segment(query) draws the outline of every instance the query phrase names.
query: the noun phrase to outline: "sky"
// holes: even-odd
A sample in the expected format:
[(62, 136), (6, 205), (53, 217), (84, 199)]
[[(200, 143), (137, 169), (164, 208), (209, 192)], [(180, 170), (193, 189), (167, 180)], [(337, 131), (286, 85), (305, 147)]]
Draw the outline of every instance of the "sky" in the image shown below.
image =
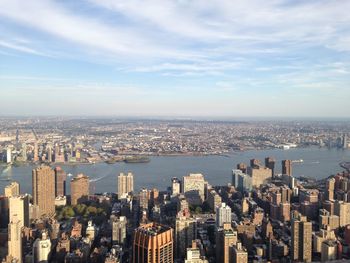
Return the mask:
[(342, 118), (350, 117), (350, 0), (243, 0), (85, 0), (56, 0), (0, 0), (0, 95), (1, 115), (119, 116), (230, 117), (319, 117)]

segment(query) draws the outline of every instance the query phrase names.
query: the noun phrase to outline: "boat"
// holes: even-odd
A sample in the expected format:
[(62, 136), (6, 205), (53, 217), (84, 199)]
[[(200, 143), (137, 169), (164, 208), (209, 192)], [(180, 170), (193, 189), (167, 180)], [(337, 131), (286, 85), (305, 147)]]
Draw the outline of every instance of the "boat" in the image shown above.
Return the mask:
[(298, 159), (300, 160), (293, 160), (292, 163), (302, 163), (305, 161), (302, 159)]
[(126, 163), (146, 163), (150, 162), (150, 158), (143, 156), (129, 156), (124, 159), (125, 164)]

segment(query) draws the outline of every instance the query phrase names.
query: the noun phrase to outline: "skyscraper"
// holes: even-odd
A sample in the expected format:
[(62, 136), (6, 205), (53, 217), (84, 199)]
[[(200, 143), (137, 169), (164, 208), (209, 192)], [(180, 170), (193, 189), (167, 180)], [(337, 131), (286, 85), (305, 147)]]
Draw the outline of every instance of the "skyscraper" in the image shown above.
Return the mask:
[(298, 213), (292, 220), (291, 237), (291, 252), (292, 260), (295, 261), (312, 262), (312, 223), (307, 221), (307, 218)]
[(243, 244), (239, 242), (238, 241), (236, 245), (232, 247), (232, 262), (235, 263), (247, 263), (248, 261), (248, 255), (247, 250), (241, 245)]
[(12, 162), (12, 151), (10, 147), (8, 147), (6, 151), (6, 161), (8, 164)]
[(124, 198), (130, 193), (134, 191), (133, 180), (133, 174), (130, 172), (127, 173), (129, 174), (120, 173), (118, 177), (118, 198)]
[(216, 261), (214, 262), (221, 263), (230, 263), (230, 250), (233, 245), (236, 245), (238, 239), (237, 232), (232, 230), (231, 224), (224, 224), (223, 228), (219, 228), (216, 234)]
[(85, 202), (88, 200), (89, 196), (89, 177), (83, 174), (78, 174), (77, 177), (73, 178), (71, 181), (71, 204), (74, 205)]
[(20, 187), (19, 183), (15, 182), (11, 182), (11, 184), (6, 186), (4, 189), (4, 193), (6, 197), (16, 196), (20, 194)]
[(184, 216), (180, 212), (178, 216), (176, 217), (175, 230), (175, 252), (176, 258), (181, 260), (185, 257), (186, 253), (186, 249), (192, 244), (192, 239), (193, 241), (196, 237), (196, 220), (193, 218), (188, 217)]
[(181, 192), (181, 182), (178, 178), (174, 177), (173, 179), (172, 177), (172, 186), (171, 190), (172, 192), (172, 196), (175, 196), (180, 194)]
[(57, 167), (54, 169), (55, 173), (55, 195), (56, 197), (61, 196), (65, 196), (66, 194), (66, 174), (62, 168), (61, 167)]
[(204, 193), (205, 185), (204, 176), (201, 174), (190, 174), (188, 175), (183, 177), (183, 194), (184, 192), (186, 198), (190, 204), (197, 205), (201, 205), (203, 202), (205, 197)]
[(134, 233), (133, 250), (133, 263), (159, 263), (163, 262), (172, 263), (173, 261), (173, 232), (172, 228), (158, 224), (154, 223), (149, 223), (151, 224), (146, 224), (136, 229)]
[(282, 174), (285, 174), (291, 176), (292, 174), (292, 161), (290, 160), (282, 160)]
[(47, 161), (51, 163), (52, 162), (52, 158), (53, 152), (52, 151), (52, 147), (50, 144), (47, 148)]
[(231, 209), (230, 207), (225, 204), (227, 203), (221, 203), (221, 206), (216, 208), (216, 223), (218, 228), (223, 226), (225, 222), (231, 224)]
[(33, 204), (39, 206), (39, 216), (46, 215), (50, 215), (54, 214), (55, 210), (55, 180), (54, 171), (48, 166), (41, 165), (37, 168), (32, 170), (32, 182)]
[(20, 222), (21, 227), (25, 226), (29, 228), (29, 195), (27, 194), (25, 195), (19, 196), (13, 196), (9, 198), (9, 220), (14, 222), (13, 218), (16, 217)]
[(8, 226), (8, 258), (7, 256), (8, 261), (5, 262), (15, 262), (22, 263), (22, 256), (23, 258), (22, 251), (22, 239), (21, 232), (23, 223), (18, 219), (16, 215), (14, 215)]
[(275, 165), (276, 161), (275, 159), (271, 157), (267, 157), (266, 159), (265, 157), (265, 166), (270, 169), (272, 170), (272, 176), (274, 176), (275, 170)]
[(126, 241), (127, 221), (126, 217), (124, 216), (117, 217), (113, 215), (110, 218), (110, 222), (112, 229), (112, 241), (114, 244), (123, 245), (124, 245), (125, 241)]
[(39, 160), (38, 147), (38, 143), (36, 142), (35, 141), (34, 146), (33, 161), (36, 162), (40, 161)]

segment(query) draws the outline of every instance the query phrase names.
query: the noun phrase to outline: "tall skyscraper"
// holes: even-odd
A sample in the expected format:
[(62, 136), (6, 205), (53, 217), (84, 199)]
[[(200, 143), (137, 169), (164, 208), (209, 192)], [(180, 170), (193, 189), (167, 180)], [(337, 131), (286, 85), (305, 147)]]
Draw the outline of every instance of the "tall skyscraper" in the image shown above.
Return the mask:
[(66, 177), (67, 177), (65, 172), (64, 171), (61, 167), (57, 167), (54, 169), (55, 173), (55, 195), (56, 197), (61, 196), (65, 196), (66, 194)]
[(52, 147), (50, 144), (47, 148), (47, 161), (51, 163), (52, 162), (52, 158), (53, 152), (52, 151)]
[(32, 170), (32, 182), (33, 204), (38, 206), (39, 210), (39, 216), (46, 215), (50, 215), (54, 214), (55, 210), (55, 178), (54, 171), (48, 166), (41, 165), (37, 168)]
[(234, 244), (235, 246), (238, 238), (237, 233), (238, 232), (232, 230), (231, 224), (224, 224), (223, 228), (219, 228), (217, 232), (216, 233), (216, 261), (214, 262), (221, 263), (229, 263), (231, 262), (230, 257), (230, 250)]
[(266, 158), (265, 159), (265, 166), (270, 169), (272, 170), (272, 176), (274, 176), (275, 172), (275, 166), (276, 160), (272, 157), (268, 157)]
[(26, 143), (23, 143), (21, 149), (22, 147), (21, 151), (22, 161), (25, 161), (23, 162), (27, 161), (27, 147)]
[(112, 229), (112, 242), (115, 244), (122, 245), (120, 246), (124, 245), (125, 241), (126, 241), (127, 221), (126, 217), (124, 216), (117, 217), (117, 216), (112, 215), (110, 218), (110, 222)]
[(230, 207), (225, 204), (227, 203), (221, 203), (221, 206), (216, 208), (216, 223), (218, 228), (223, 226), (225, 222), (231, 224), (231, 209)]
[(291, 176), (292, 174), (292, 161), (290, 160), (282, 160), (282, 174), (285, 174)]
[(120, 173), (118, 177), (118, 198), (124, 198), (130, 193), (134, 191), (133, 174), (130, 172), (127, 173), (129, 174)]
[(149, 192), (146, 188), (142, 188), (139, 193), (139, 208), (142, 210), (147, 210), (148, 212), (149, 198)]
[(9, 260), (5, 262), (16, 262), (21, 263), (23, 262), (22, 257), (23, 257), (22, 252), (22, 234), (21, 236), (22, 231), (22, 227), (23, 223), (16, 217), (18, 216), (13, 216), (8, 226), (8, 254), (7, 259)]
[(172, 196), (175, 196), (180, 194), (181, 192), (181, 182), (178, 178), (174, 177), (173, 179), (172, 177), (172, 186), (171, 190), (172, 192)]
[(291, 251), (292, 261), (312, 262), (312, 223), (307, 221), (307, 218), (298, 213), (292, 220), (291, 237)]
[(190, 245), (191, 247), (192, 242), (196, 237), (196, 220), (193, 218), (188, 217), (184, 216), (180, 212), (178, 216), (176, 217), (175, 230), (175, 255), (177, 259), (183, 260), (186, 255), (186, 250)]
[(6, 151), (6, 161), (8, 164), (12, 162), (12, 151), (10, 147), (8, 147)]
[(133, 263), (159, 263), (164, 262), (173, 263), (173, 232), (172, 228), (154, 223), (153, 223), (143, 225), (135, 230), (134, 234), (133, 249)]
[(183, 192), (186, 198), (190, 204), (197, 205), (201, 205), (203, 202), (205, 198), (204, 192), (205, 190), (205, 183), (204, 176), (201, 174), (190, 174), (188, 175), (183, 177)]
[(87, 201), (89, 197), (89, 177), (83, 174), (78, 174), (77, 177), (73, 178), (71, 181), (71, 205), (75, 205), (79, 203), (83, 203)]
[(34, 146), (33, 161), (36, 162), (40, 161), (39, 160), (39, 155), (38, 151), (39, 153), (38, 147), (38, 143), (36, 142), (35, 141)]
[(6, 197), (16, 196), (20, 194), (20, 187), (19, 183), (15, 182), (11, 182), (11, 184), (6, 186), (4, 189), (4, 193)]
[(26, 195), (16, 196), (9, 197), (9, 220), (12, 221), (15, 216), (20, 222), (22, 228), (24, 226), (29, 227), (29, 196), (27, 193)]

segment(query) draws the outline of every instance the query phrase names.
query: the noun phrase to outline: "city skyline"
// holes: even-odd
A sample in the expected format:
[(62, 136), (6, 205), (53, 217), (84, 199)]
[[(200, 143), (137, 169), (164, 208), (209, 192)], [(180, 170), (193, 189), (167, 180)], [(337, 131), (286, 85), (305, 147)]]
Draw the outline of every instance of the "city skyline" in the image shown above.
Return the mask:
[(346, 10), (350, 10), (350, 1), (271, 1), (262, 5), (257, 1), (152, 1), (143, 6), (141, 1), (66, 1), (13, 1), (1, 0), (0, 21), (0, 103), (3, 109), (1, 115), (58, 115), (163, 117), (167, 116), (182, 117), (281, 117), (348, 118), (347, 101), (350, 96), (350, 68), (349, 59), (350, 19)]

